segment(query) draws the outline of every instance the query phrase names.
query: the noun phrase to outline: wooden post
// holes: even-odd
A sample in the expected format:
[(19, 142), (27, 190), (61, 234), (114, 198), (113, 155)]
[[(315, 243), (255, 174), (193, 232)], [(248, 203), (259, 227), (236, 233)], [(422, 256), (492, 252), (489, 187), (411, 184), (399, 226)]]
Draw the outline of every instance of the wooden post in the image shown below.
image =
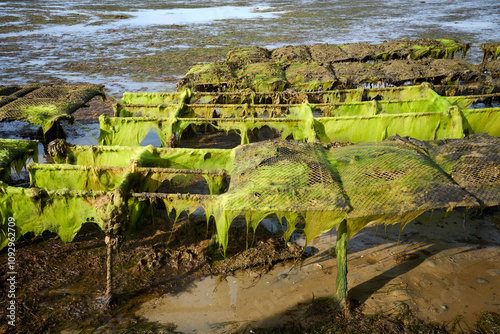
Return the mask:
[(106, 256), (106, 290), (104, 296), (97, 298), (102, 307), (111, 307), (113, 303), (114, 293), (113, 275), (114, 251), (118, 249), (123, 233), (124, 226), (129, 219), (129, 216), (127, 204), (127, 198), (122, 186), (117, 188), (113, 194), (107, 195), (109, 199), (106, 204), (101, 207), (101, 218), (103, 222), (103, 229), (105, 232)]
[(337, 238), (335, 251), (337, 260), (337, 267), (336, 290), (337, 298), (341, 308), (344, 308), (349, 313), (348, 297), (347, 282), (347, 247), (348, 243), (347, 234), (347, 221), (343, 220), (340, 224), (337, 229)]
[(108, 309), (112, 307), (114, 302), (113, 299), (113, 268), (114, 258), (113, 253), (116, 248), (118, 241), (118, 237), (107, 234), (105, 238), (106, 248), (107, 246), (106, 261), (106, 290), (104, 295), (97, 298), (97, 302), (99, 307), (103, 309)]
[(114, 245), (116, 242), (116, 238), (113, 238), (109, 236), (106, 236), (105, 240), (107, 247), (107, 274), (106, 287), (105, 298), (112, 298), (113, 290), (113, 265), (114, 259), (113, 257)]

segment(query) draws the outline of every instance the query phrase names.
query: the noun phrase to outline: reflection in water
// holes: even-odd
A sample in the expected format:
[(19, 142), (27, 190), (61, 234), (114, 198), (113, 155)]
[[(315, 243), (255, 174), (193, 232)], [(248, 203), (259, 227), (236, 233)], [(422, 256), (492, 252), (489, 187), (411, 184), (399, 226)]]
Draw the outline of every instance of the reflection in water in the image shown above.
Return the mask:
[[(158, 25), (185, 25), (207, 23), (215, 21), (234, 19), (241, 20), (268, 19), (277, 17), (285, 12), (269, 11), (270, 7), (246, 7), (222, 6), (221, 7), (201, 8), (183, 8), (164, 10), (153, 9), (130, 12), (122, 12), (116, 16), (131, 17), (103, 24), (95, 25), (91, 22), (83, 24), (63, 25), (52, 25), (39, 29), (17, 32), (5, 33), (1, 37), (18, 37), (34, 35), (45, 35), (58, 36), (72, 34), (77, 34), (90, 37), (96, 33), (113, 29), (122, 29), (142, 27)], [(70, 14), (62, 12), (60, 15)], [(10, 24), (7, 22), (2, 25)]]
[(121, 23), (143, 26), (152, 25), (182, 25), (206, 23), (213, 21), (233, 19), (243, 20), (262, 19), (268, 19), (277, 17), (281, 12), (268, 11), (270, 7), (261, 7), (259, 8), (253, 7), (220, 6), (222, 7), (200, 8), (183, 8), (167, 10), (148, 10), (125, 13), (136, 16)]

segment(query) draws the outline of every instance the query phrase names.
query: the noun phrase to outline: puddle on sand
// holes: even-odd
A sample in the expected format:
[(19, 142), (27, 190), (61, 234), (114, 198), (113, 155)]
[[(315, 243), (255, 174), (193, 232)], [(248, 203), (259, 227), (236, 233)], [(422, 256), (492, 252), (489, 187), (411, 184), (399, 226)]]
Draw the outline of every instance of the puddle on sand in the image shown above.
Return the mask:
[(264, 7), (244, 6), (240, 7), (232, 6), (222, 6), (218, 7), (196, 8), (180, 8), (168, 10), (144, 10), (136, 12), (128, 12), (126, 14), (135, 16), (132, 18), (121, 22), (121, 23), (141, 26), (152, 25), (182, 25), (206, 23), (219, 20), (239, 19), (240, 20), (265, 19), (275, 18), (285, 12), (271, 11), (271, 7)]
[[(473, 325), (482, 311), (498, 312), (500, 308), (500, 245), (499, 214), (478, 219), (470, 218), (462, 209), (447, 214), (439, 212), (427, 213), (410, 223), (399, 233), (400, 226), (373, 226), (365, 228), (349, 242), (348, 261), (348, 284), (351, 296), (362, 303), (366, 314), (391, 313), (404, 303), (409, 306), (416, 316), (427, 321), (452, 323), (459, 315), (468, 326)], [(182, 291), (154, 297), (140, 306), (136, 313), (152, 321), (177, 324), (177, 331), (185, 333), (228, 333), (238, 330), (280, 325), (301, 316), (301, 305), (309, 303), (316, 298), (335, 296), (336, 262), (331, 248), (335, 243), (334, 231), (316, 239), (310, 244), (316, 254), (299, 263), (278, 264), (269, 273), (261, 275), (255, 271), (236, 271), (234, 276), (225, 278), (209, 277), (193, 282)]]
[[(185, 333), (225, 333), (250, 326), (276, 326), (290, 320), (289, 316), (282, 314), (296, 307), (297, 303), (306, 303), (314, 298), (331, 296), (335, 280), (335, 274), (328, 270), (321, 270), (321, 265), (315, 264), (310, 264), (301, 268), (278, 265), (270, 273), (260, 276), (250, 271), (236, 272), (234, 276), (230, 276), (224, 279), (217, 277), (208, 277), (202, 280), (194, 282), (181, 293), (165, 295), (148, 301), (141, 306), (136, 314), (144, 316), (150, 321), (156, 321), (160, 323), (174, 323), (178, 326), (176, 330)], [(314, 288), (309, 282), (319, 283)], [(320, 283), (325, 281), (331, 283), (326, 285)]]

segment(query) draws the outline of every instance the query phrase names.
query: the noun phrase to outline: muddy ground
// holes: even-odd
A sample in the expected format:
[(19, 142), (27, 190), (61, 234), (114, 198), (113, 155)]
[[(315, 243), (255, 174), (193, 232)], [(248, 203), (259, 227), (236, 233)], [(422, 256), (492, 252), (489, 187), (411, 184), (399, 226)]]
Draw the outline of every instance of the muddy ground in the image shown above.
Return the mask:
[[(17, 313), (18, 317), (16, 331), (2, 323), (1, 333), (320, 333), (339, 332), (379, 333), (497, 333), (500, 325), (498, 287), (500, 283), (499, 211), (490, 211), (479, 217), (471, 217), (464, 211), (448, 215), (439, 212), (417, 219), (399, 235), (397, 230), (381, 231), (371, 227), (350, 243), (349, 255), (349, 284), (352, 301), (352, 314), (346, 317), (333, 300), (336, 269), (332, 235), (324, 236), (305, 249), (300, 246), (300, 237), (287, 245), (277, 232), (260, 227), (255, 235), (247, 233), (243, 221), (237, 222), (230, 233), (230, 242), (226, 260), (212, 241), (213, 227), (200, 218), (182, 216), (174, 225), (159, 206), (155, 218), (128, 238), (117, 253), (115, 302), (111, 309), (102, 308), (97, 300), (105, 291), (105, 248), (103, 232), (94, 224), (86, 224), (72, 243), (64, 244), (55, 236), (48, 234), (35, 238), (25, 237), (16, 243), (18, 272)], [(2, 281), (6, 279), (6, 254), (2, 251)], [(4, 306), (0, 316), (5, 317)]]
[[(276, 219), (267, 219), (257, 230), (255, 235), (248, 233), (243, 221), (236, 222), (230, 230), (229, 245), (226, 259), (213, 241), (214, 224), (207, 224), (200, 212), (188, 217), (183, 213), (174, 226), (172, 213), (169, 217), (159, 203), (153, 219), (126, 238), (116, 255), (116, 297), (112, 308), (104, 308), (96, 301), (104, 294), (106, 253), (103, 232), (94, 224), (86, 224), (72, 243), (64, 244), (55, 235), (45, 234), (39, 237), (25, 236), (16, 243), (17, 287), (17, 325), (15, 329), (1, 322), (0, 333), (314, 333), (350, 332), (355, 333), (496, 333), (500, 331), (500, 211), (496, 207), (479, 213), (457, 210), (449, 213), (438, 211), (425, 214), (400, 231), (398, 225), (389, 228), (368, 226), (350, 241), (348, 252), (348, 281), (352, 303), (351, 315), (345, 315), (334, 303), (336, 267), (335, 251), (335, 231), (315, 240), (306, 249), (299, 228), (288, 244), (282, 237), (283, 231)], [(92, 125), (100, 113), (111, 114), (111, 102), (95, 99), (73, 116), (80, 122)], [(236, 146), (240, 140), (224, 135), (211, 134), (202, 142), (196, 137), (184, 142), (182, 146)], [(7, 255), (4, 249), (0, 254), (0, 280), (6, 282)], [(0, 317), (6, 319), (5, 297), (0, 308)], [(3, 283), (1, 293), (5, 296), (8, 287)]]
[[(95, 225), (86, 224), (72, 243), (64, 244), (50, 233), (36, 238), (25, 237), (16, 244), (18, 250), (16, 261), (19, 268), (17, 302), (19, 306), (17, 313), (17, 331), (7, 330), (6, 323), (1, 326), (3, 332), (34, 333), (74, 332), (99, 330), (113, 332), (117, 329), (138, 330), (147, 322), (132, 313), (136, 307), (153, 296), (182, 290), (190, 282), (206, 275), (228, 275), (237, 270), (257, 267), (257, 272), (265, 272), (274, 264), (289, 258), (301, 258), (301, 247), (279, 248), (279, 240), (264, 231), (256, 235), (253, 247), (245, 250), (246, 234), (233, 231), (234, 244), (228, 251), (228, 258), (224, 260), (217, 248), (211, 242), (213, 226), (208, 227), (205, 221), (182, 218), (177, 222), (175, 229), (167, 217), (162, 217), (159, 209), (159, 216), (127, 240), (117, 253), (116, 274), (116, 298), (114, 307), (110, 310), (100, 308), (96, 299), (104, 293), (106, 276), (105, 266), (106, 256), (103, 232)], [(157, 326), (152, 324), (145, 327), (169, 329), (173, 326)], [(6, 267), (2, 266), (2, 275), (5, 280)]]

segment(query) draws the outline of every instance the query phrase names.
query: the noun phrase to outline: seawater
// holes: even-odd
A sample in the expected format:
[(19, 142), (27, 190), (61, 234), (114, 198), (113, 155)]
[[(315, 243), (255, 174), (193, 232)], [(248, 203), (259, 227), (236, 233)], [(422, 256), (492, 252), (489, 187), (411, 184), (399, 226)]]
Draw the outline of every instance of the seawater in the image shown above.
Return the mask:
[[(72, 71), (64, 66), (68, 61), (105, 63), (119, 59), (138, 58), (172, 49), (182, 49), (189, 58), (190, 48), (234, 46), (259, 46), (271, 48), (287, 45), (326, 43), (338, 44), (356, 42), (378, 43), (399, 38), (449, 38), (472, 43), (469, 60), (477, 63), (481, 60), (480, 43), (500, 41), (500, 6), (497, 0), (467, 1), (414, 0), (358, 1), (270, 1), (266, 2), (228, 1), (199, 1), (195, 3), (186, 1), (127, 1), (105, 0), (97, 3), (93, 1), (0, 1), (0, 80), (3, 84), (26, 83), (32, 81), (35, 75), (74, 81), (100, 82), (113, 92), (147, 90), (149, 85), (156, 90), (174, 90), (175, 86), (156, 79), (138, 86), (137, 79), (127, 74), (102, 75), (98, 73), (86, 74)], [(185, 74), (172, 67), (172, 77)]]

